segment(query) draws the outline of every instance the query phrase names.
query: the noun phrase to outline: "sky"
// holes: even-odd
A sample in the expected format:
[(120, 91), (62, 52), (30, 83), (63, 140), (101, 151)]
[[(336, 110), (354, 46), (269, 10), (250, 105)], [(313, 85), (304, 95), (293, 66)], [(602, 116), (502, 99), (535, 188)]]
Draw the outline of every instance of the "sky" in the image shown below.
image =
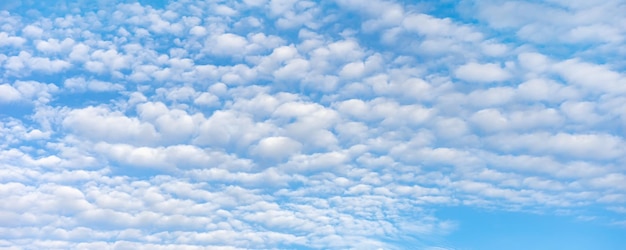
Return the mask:
[(626, 3), (618, 0), (557, 0), (535, 1), (493, 0), (432, 1), (350, 0), (308, 1), (304, 0), (56, 1), (13, 0), (0, 2), (0, 249), (424, 249), (428, 250), (533, 249), (622, 249), (626, 244), (626, 59)]

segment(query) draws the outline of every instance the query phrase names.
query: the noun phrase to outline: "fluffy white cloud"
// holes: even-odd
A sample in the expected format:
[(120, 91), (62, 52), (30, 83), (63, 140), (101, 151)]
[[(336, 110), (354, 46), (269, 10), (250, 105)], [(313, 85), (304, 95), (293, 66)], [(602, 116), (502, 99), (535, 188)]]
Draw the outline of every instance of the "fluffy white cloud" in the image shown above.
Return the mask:
[(153, 125), (149, 123), (143, 123), (136, 118), (130, 118), (117, 111), (112, 111), (105, 107), (101, 106), (95, 107), (92, 106), (81, 109), (71, 110), (63, 119), (62, 123), (63, 127), (84, 138), (95, 141), (118, 142), (132, 141), (138, 144), (147, 144), (152, 143), (158, 140), (160, 136)]
[(291, 155), (300, 151), (302, 145), (298, 142), (294, 140), (287, 137), (277, 136), (279, 137), (269, 137), (261, 139), (256, 147), (253, 148), (253, 153), (257, 154), (263, 158), (273, 158), (280, 159)]
[(626, 91), (626, 87), (622, 84), (626, 81), (622, 75), (609, 69), (605, 66), (581, 62), (575, 59), (571, 59), (558, 63), (554, 65), (554, 70), (569, 82), (594, 91), (600, 91), (608, 93), (622, 93)]
[(19, 91), (12, 86), (8, 84), (3, 84), (1, 85), (0, 86), (0, 98), (3, 102), (7, 102), (16, 101), (21, 99), (21, 95)]
[(40, 40), (36, 42), (36, 49), (39, 51), (49, 54), (53, 54), (61, 52), (66, 52), (70, 50), (73, 46), (75, 42), (73, 39), (69, 38), (63, 39), (65, 40), (60, 41), (57, 39), (51, 38), (46, 41), (44, 40)]
[(27, 26), (23, 28), (22, 33), (28, 37), (34, 38), (38, 38), (42, 36), (44, 32), (45, 31), (41, 28), (35, 25), (27, 25)]
[(115, 144), (99, 143), (94, 146), (95, 151), (102, 154), (107, 155), (109, 159), (125, 165), (147, 168), (167, 169), (186, 168), (192, 168), (201, 166), (211, 163), (210, 155), (201, 149), (190, 145), (177, 145), (165, 147), (136, 147), (124, 144)]
[(0, 46), (7, 46), (20, 47), (27, 41), (24, 38), (16, 36), (11, 36), (5, 32), (0, 32)]
[(244, 52), (246, 47), (249, 44), (245, 38), (235, 34), (229, 33), (221, 34), (206, 42), (208, 46), (214, 54), (221, 55), (229, 55), (238, 54)]
[(19, 72), (26, 69), (38, 72), (49, 73), (47, 74), (57, 73), (67, 69), (72, 65), (68, 62), (63, 60), (57, 59), (51, 59), (47, 57), (33, 57), (31, 53), (23, 51), (21, 51), (18, 55), (9, 57), (7, 60), (5, 67), (16, 74), (20, 74)]
[(18, 80), (11, 85), (9, 84), (4, 84), (0, 85), (0, 101), (4, 102), (27, 101), (32, 101), (36, 103), (46, 103), (52, 100), (52, 94), (58, 90), (57, 86), (53, 84), (47, 84), (34, 81), (22, 81)]

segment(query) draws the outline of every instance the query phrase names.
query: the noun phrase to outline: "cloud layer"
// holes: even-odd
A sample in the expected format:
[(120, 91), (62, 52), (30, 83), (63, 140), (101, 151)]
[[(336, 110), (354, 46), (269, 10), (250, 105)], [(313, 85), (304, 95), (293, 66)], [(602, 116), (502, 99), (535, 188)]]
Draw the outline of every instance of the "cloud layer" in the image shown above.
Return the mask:
[(248, 0), (240, 1), (176, 1), (159, 7), (148, 3), (117, 3), (86, 7), (82, 0), (52, 7), (6, 4), (0, 14), (0, 198), (0, 247), (55, 248), (184, 249), (225, 248), (399, 248), (404, 245), (447, 248), (445, 236), (457, 229), (459, 222), (436, 216), (437, 206), (460, 206), (584, 217), (611, 224), (624, 224), (626, 205), (626, 84), (623, 16), (626, 6), (619, 1), (550, 1), (546, 4), (496, 0), (460, 4), (457, 11), (435, 3), (419, 5), (380, 0), (367, 2), (347, 0), (323, 2), (292, 0)]

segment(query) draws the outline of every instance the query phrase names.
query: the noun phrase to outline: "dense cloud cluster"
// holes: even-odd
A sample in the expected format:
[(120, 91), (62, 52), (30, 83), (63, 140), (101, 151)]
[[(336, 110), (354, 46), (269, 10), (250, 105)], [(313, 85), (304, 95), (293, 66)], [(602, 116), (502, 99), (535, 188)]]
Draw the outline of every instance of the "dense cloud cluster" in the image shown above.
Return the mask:
[(61, 1), (52, 7), (14, 3), (2, 7), (0, 21), (0, 247), (153, 249), (250, 248), (395, 248), (404, 245), (447, 248), (443, 237), (457, 228), (457, 222), (434, 215), (438, 206), (466, 206), (501, 210), (560, 214), (614, 224), (626, 224), (626, 76), (624, 72), (626, 17), (626, 6), (620, 1), (547, 1), (543, 3), (500, 0), (462, 2), (452, 16), (431, 0), (417, 5), (402, 2), (345, 0), (327, 1), (286, 0), (200, 1), (184, 0), (158, 6), (147, 3), (89, 3)]

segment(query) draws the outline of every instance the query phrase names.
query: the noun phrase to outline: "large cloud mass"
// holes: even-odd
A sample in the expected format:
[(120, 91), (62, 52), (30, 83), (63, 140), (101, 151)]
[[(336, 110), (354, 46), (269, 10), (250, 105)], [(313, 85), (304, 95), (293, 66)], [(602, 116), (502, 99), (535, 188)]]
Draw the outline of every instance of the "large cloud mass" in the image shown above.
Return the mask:
[(626, 225), (626, 78), (624, 74), (626, 6), (620, 1), (551, 1), (547, 4), (500, 0), (466, 1), (455, 8), (443, 3), (410, 4), (405, 1), (307, 1), (296, 0), (188, 1), (163, 4), (144, 2), (93, 3), (64, 1), (53, 7), (15, 3), (0, 3), (0, 94), (0, 247), (100, 249), (307, 248), (347, 248), (364, 249), (412, 247), (438, 249), (451, 247), (444, 238), (458, 228), (460, 222), (437, 215), (437, 208), (458, 206), (505, 211), (562, 215), (616, 225)]

